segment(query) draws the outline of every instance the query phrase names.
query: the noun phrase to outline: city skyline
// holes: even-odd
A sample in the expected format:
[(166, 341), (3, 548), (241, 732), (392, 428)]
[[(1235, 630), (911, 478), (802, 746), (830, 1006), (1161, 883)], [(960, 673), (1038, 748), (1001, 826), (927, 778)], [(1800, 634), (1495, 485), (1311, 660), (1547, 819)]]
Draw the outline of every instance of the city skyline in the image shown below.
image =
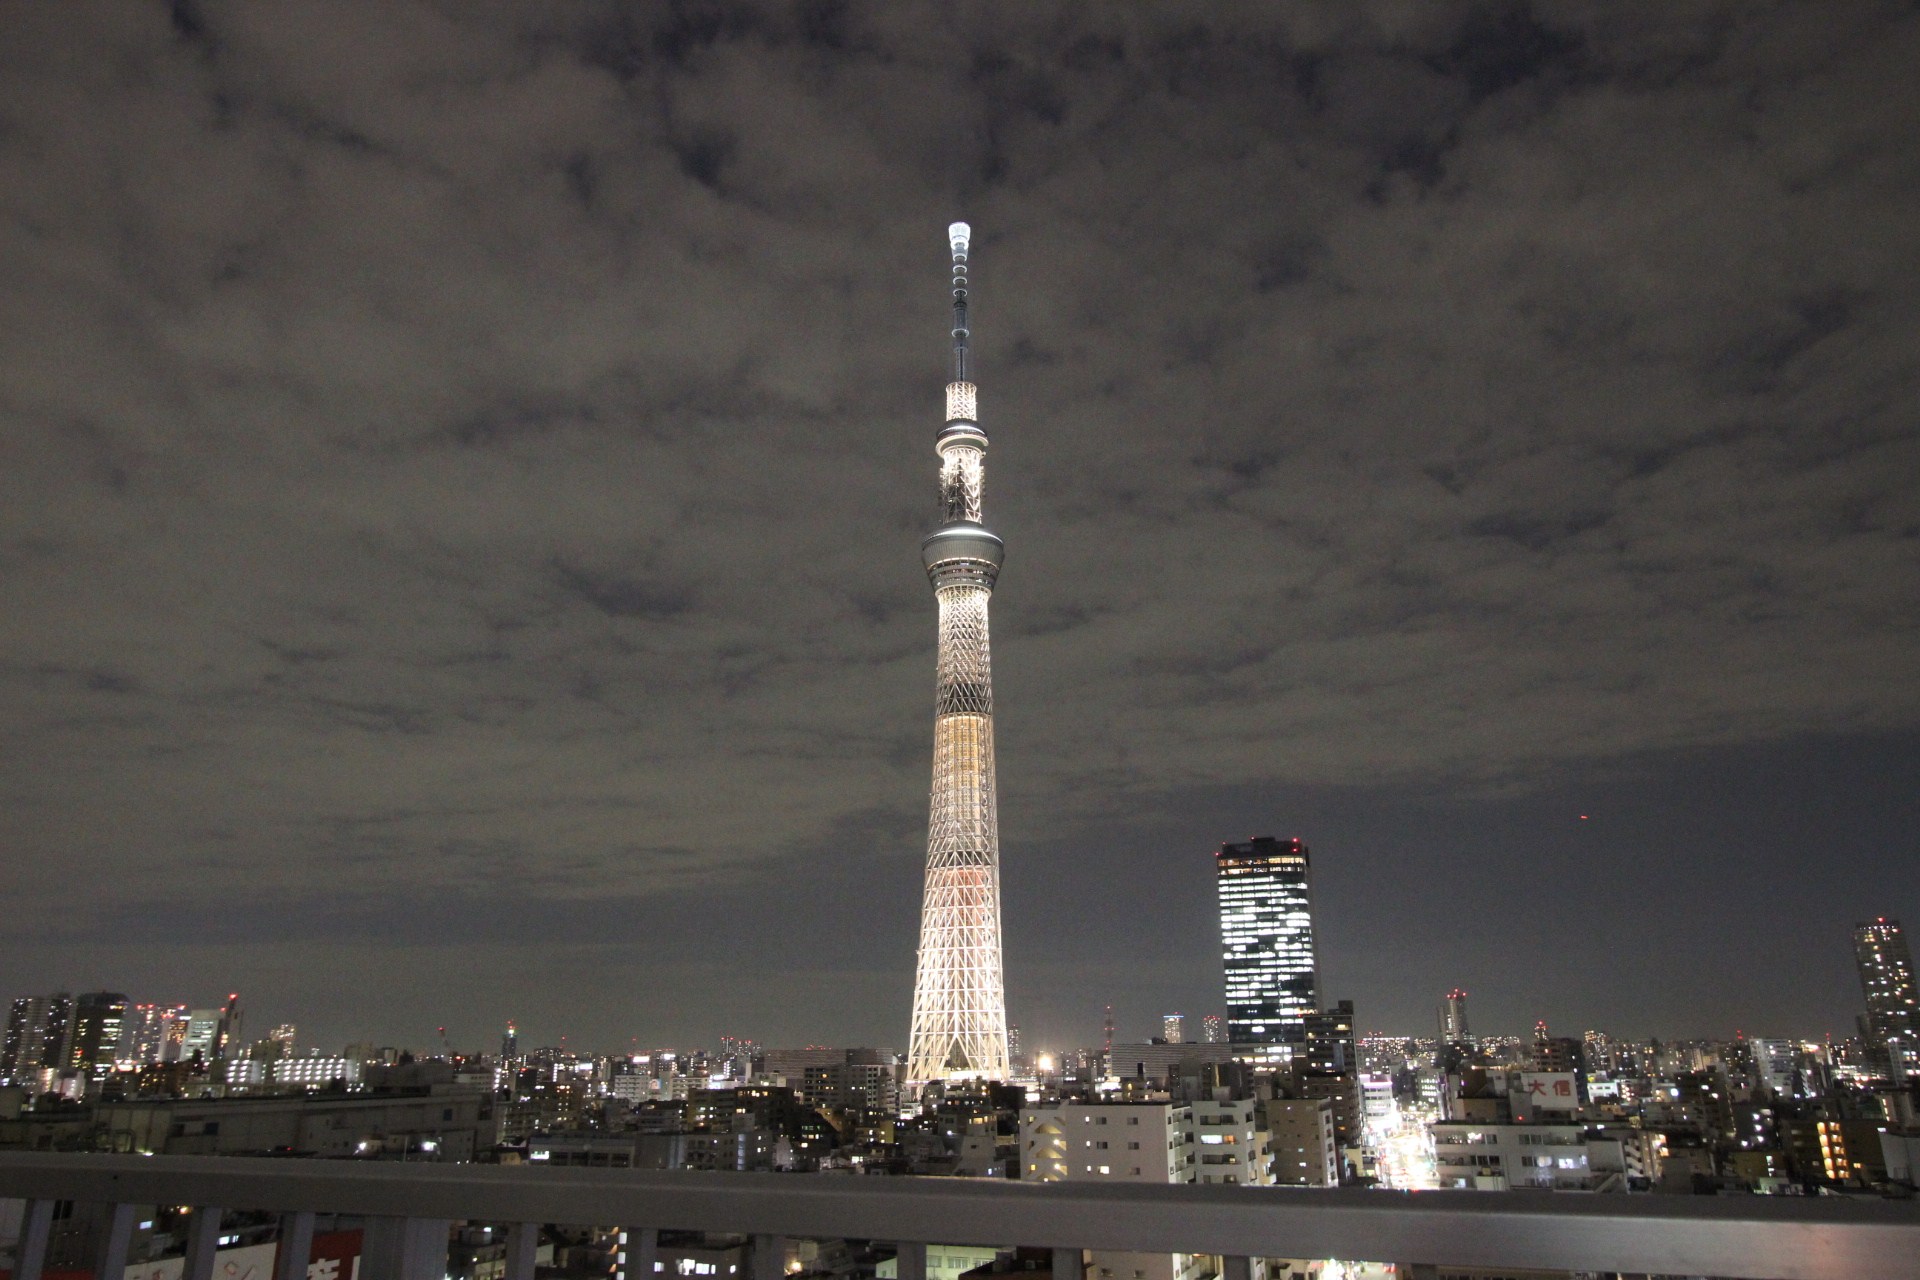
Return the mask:
[[(238, 1032), (242, 1022), (239, 993), (229, 993), (219, 1007), (193, 1008), (191, 1002), (161, 1003), (106, 991), (74, 993), (67, 989), (14, 997), (0, 1072), (44, 1051), (49, 1061), (108, 1061), (102, 1046), (118, 1043), (133, 1050), (133, 1060), (155, 1060), (169, 1018), (173, 1021), (176, 1046), (167, 1060), (246, 1053), (252, 1043)], [(1583, 1034), (1619, 1042), (1728, 1043), (1743, 1041), (1843, 1046), (1850, 1043), (1867, 1055), (1883, 1050), (1888, 1028), (1912, 1025), (1914, 970), (1900, 920), (1882, 916), (1854, 927), (1855, 965), (1863, 1002), (1851, 1032), (1785, 1033), (1778, 1026), (1737, 1027), (1730, 1034), (1696, 1029), (1664, 1035), (1622, 1028), (1583, 1027)], [(1431, 1045), (1522, 1044), (1548, 1034), (1550, 1019), (1537, 1017), (1530, 1027), (1471, 1032), (1464, 1012), (1468, 993), (1453, 987), (1440, 1003), (1437, 1028), (1365, 1027), (1354, 1018), (1350, 999), (1323, 1015), (1316, 999), (1295, 1001), (1285, 1025), (1311, 1039), (1314, 1021), (1339, 1012), (1353, 1037), (1426, 1042)], [(1200, 1044), (1234, 1044), (1236, 1059), (1261, 1062), (1266, 1056), (1257, 1035), (1231, 1036), (1236, 938), (1252, 936), (1250, 924), (1226, 935), (1226, 914), (1254, 903), (1263, 910), (1310, 907), (1301, 884), (1250, 890), (1221, 881), (1226, 1013), (1196, 1015)], [(721, 1058), (743, 1045), (765, 1050), (818, 1050), (825, 1041), (768, 1041), (751, 1034), (710, 1033), (674, 1042), (634, 1035), (624, 1044), (569, 1042), (566, 1034), (532, 1037), (522, 1046), (516, 1019), (508, 1018), (499, 1057), (512, 1057), (522, 1051), (575, 1053), (586, 1057), (683, 1051), (708, 1052), (718, 1045)], [(1106, 1045), (1197, 1043), (1185, 1033), (1188, 1015), (1176, 1012), (1135, 1018), (1132, 1010), (1119, 1023), (1110, 1004), (1102, 1017)], [(1304, 863), (1306, 851), (1297, 842), (1256, 841), (1223, 846), (1218, 855), (1243, 863), (1236, 875), (1261, 874), (1261, 864), (1292, 851)], [(453, 1040), (468, 1033), (441, 1025), (433, 1028), (433, 1041), (418, 1047), (403, 1035), (380, 1048), (429, 1056), (488, 1056), (487, 1048)], [(1067, 1037), (1027, 1044), (1030, 1053), (1052, 1055), (1101, 1051), (1101, 1041)], [(280, 1041), (292, 1053), (297, 1027), (284, 1019), (299, 1013), (281, 1009), (264, 1040)], [(105, 1022), (96, 1008), (92, 1038), (82, 1035), (88, 1000), (113, 1002)], [(1006, 1024), (1009, 1056), (1018, 1060), (1023, 1054), (1020, 1026)], [(326, 1032), (304, 1038), (304, 1056), (326, 1055)], [(1297, 976), (1297, 971), (1284, 968), (1263, 976), (1246, 994), (1265, 993), (1275, 975)], [(345, 1047), (373, 1049), (381, 1038), (362, 1036)], [(907, 1068), (912, 1054), (902, 1053), (899, 1062)], [(161, 1019), (150, 1027), (142, 1020), (149, 1016)], [(976, 1078), (969, 1071), (954, 1078)]]
[(979, 329), (998, 423), (994, 525), (1020, 548), (995, 649), (1007, 1002), (1031, 1043), (1096, 1042), (1104, 1004), (1130, 1023), (1221, 1008), (1211, 850), (1265, 832), (1312, 846), (1322, 989), (1354, 1000), (1361, 1028), (1425, 1029), (1447, 988), (1472, 991), (1475, 1029), (1600, 1026), (1620, 1034), (1848, 1034), (1859, 1002), (1847, 931), (1881, 914), (1911, 921), (1920, 785), (1913, 351), (1920, 348), (1917, 18), (1870, 6), (1622, 13), (1511, 5), (1204, 15), (896, 6), (876, 15), (740, 5), (656, 15), (567, 4), (490, 10), (104, 5), (10, 13), (0, 52), (1, 423), (13, 441), (0, 511), (0, 847), (1, 975), (15, 993), (104, 990), (201, 1006), (232, 989), (330, 1039), (425, 1043), (436, 1025), (484, 1047), (511, 1016), (539, 1038), (904, 1042), (924, 860), (926, 595), (910, 546), (926, 530), (927, 228), (973, 218), (993, 281)]

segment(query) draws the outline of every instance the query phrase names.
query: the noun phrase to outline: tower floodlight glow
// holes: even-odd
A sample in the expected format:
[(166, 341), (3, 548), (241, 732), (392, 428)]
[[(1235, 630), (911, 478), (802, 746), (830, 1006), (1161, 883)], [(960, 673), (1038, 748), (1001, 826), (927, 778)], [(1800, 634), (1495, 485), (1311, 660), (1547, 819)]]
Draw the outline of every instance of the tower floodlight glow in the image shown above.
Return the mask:
[(945, 423), (936, 438), (943, 526), (922, 542), (923, 562), (936, 595), (939, 621), (935, 732), (923, 909), (907, 1070), (909, 1084), (962, 1080), (1006, 1080), (1010, 1070), (1003, 981), (988, 619), (988, 604), (1003, 558), (1003, 543), (982, 524), (984, 432), (977, 422), (977, 389), (969, 379), (968, 263), (971, 228), (958, 221), (947, 229), (952, 259), (952, 379), (945, 392)]

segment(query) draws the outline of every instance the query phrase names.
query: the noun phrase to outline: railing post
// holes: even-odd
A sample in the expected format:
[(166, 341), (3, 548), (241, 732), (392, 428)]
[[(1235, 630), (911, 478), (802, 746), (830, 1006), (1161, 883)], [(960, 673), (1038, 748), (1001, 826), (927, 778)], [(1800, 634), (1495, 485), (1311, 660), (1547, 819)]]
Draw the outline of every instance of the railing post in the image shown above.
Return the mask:
[(363, 1242), (362, 1280), (444, 1280), (446, 1270), (449, 1225), (449, 1220), (386, 1217), (368, 1217)]
[(912, 1242), (902, 1241), (896, 1243), (897, 1274), (898, 1280), (926, 1280), (927, 1246), (925, 1242)]
[(56, 1202), (48, 1199), (32, 1199), (25, 1202), (20, 1236), (16, 1246), (14, 1280), (41, 1280), (50, 1238), (52, 1217)]
[(182, 1280), (211, 1280), (214, 1271), (222, 1214), (219, 1207), (194, 1206), (190, 1213)]
[(627, 1228), (626, 1258), (625, 1274), (628, 1280), (652, 1280), (658, 1256), (658, 1229), (651, 1227)]
[(102, 1277), (121, 1277), (126, 1268), (136, 1214), (141, 1206), (117, 1202), (109, 1207), (97, 1244), (96, 1252), (95, 1275)]
[(751, 1280), (783, 1280), (786, 1237), (775, 1235), (757, 1235), (753, 1236), (749, 1263), (751, 1270)]
[(281, 1215), (279, 1237), (276, 1248), (274, 1268), (274, 1280), (305, 1280), (311, 1260), (315, 1215), (312, 1211), (297, 1211)]
[(1055, 1247), (1052, 1252), (1052, 1261), (1051, 1274), (1052, 1280), (1085, 1280), (1085, 1261), (1083, 1251), (1078, 1248), (1067, 1248)]
[(536, 1223), (512, 1223), (508, 1230), (505, 1249), (503, 1280), (534, 1280), (540, 1225)]

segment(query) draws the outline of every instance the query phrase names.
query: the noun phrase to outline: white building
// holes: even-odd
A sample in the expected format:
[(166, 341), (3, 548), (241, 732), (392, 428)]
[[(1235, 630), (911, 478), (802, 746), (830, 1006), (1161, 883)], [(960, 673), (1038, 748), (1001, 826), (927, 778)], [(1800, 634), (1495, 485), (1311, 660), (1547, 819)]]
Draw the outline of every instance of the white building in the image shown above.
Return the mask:
[(1595, 1190), (1605, 1176), (1591, 1168), (1585, 1128), (1579, 1124), (1523, 1124), (1450, 1122), (1431, 1125), (1439, 1188), (1499, 1190), (1527, 1188), (1571, 1190)]
[(613, 1076), (610, 1082), (609, 1092), (611, 1096), (635, 1103), (649, 1100), (656, 1096), (654, 1090), (656, 1082), (649, 1076), (634, 1071)]
[(1753, 1058), (1757, 1080), (1780, 1097), (1793, 1097), (1793, 1076), (1798, 1063), (1799, 1047), (1795, 1041), (1776, 1038), (1755, 1038), (1748, 1042)]
[(1269, 1136), (1259, 1125), (1256, 1102), (1248, 1101), (1204, 1101), (1193, 1104), (1193, 1129), (1197, 1151), (1196, 1180), (1202, 1183), (1265, 1186), (1274, 1184)]
[[(1187, 1104), (1167, 1102), (1060, 1103), (1024, 1108), (1021, 1113), (1021, 1177), (1032, 1181), (1191, 1183), (1197, 1181), (1195, 1108)], [(1158, 1254), (1094, 1250), (1088, 1252), (1088, 1280), (1199, 1280), (1216, 1268), (1206, 1255)], [(1226, 1126), (1215, 1126), (1214, 1131), (1224, 1133)]]
[(197, 1009), (190, 1012), (179, 1052), (179, 1060), (190, 1060), (197, 1054), (202, 1062), (211, 1062), (218, 1056), (224, 1014), (221, 1009)]
[(1363, 1127), (1369, 1135), (1384, 1133), (1392, 1128), (1397, 1118), (1398, 1108), (1394, 1095), (1393, 1078), (1390, 1073), (1371, 1072), (1360, 1075)]

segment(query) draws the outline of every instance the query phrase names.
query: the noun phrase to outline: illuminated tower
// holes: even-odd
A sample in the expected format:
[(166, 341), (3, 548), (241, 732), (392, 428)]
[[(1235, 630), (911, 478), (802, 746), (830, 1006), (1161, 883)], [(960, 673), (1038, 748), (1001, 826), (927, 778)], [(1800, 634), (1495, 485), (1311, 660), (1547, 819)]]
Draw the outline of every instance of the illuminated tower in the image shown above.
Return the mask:
[(1306, 1039), (1306, 1018), (1318, 1012), (1308, 853), (1303, 841), (1262, 836), (1243, 843), (1223, 844), (1216, 855), (1229, 1040), (1236, 1056), (1263, 1064), (1286, 1065)]
[(1882, 917), (1855, 927), (1854, 934), (1857, 967), (1868, 1012), (1862, 1028), (1873, 1052), (1887, 1054), (1887, 1067), (1899, 1066), (1903, 1077), (1908, 1062), (1920, 1047), (1920, 1007), (1910, 949), (1899, 921)]
[(953, 379), (947, 386), (945, 424), (936, 439), (944, 526), (922, 541), (923, 558), (939, 607), (935, 730), (925, 888), (907, 1074), (910, 1084), (944, 1080), (1005, 1080), (1010, 1072), (1002, 972), (988, 604), (1003, 557), (1003, 542), (980, 523), (986, 435), (977, 422), (976, 393), (968, 365), (968, 225), (958, 222), (948, 228), (952, 257)]

